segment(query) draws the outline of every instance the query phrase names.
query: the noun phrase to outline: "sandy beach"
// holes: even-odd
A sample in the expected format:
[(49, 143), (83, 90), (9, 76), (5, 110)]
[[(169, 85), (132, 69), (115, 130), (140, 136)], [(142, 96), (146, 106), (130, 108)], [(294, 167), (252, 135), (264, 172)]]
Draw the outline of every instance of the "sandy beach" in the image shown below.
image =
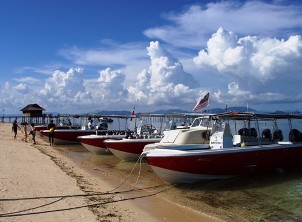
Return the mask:
[(206, 215), (202, 212), (198, 212), (190, 209), (180, 204), (174, 203), (158, 196), (157, 193), (163, 192), (167, 187), (161, 186), (150, 189), (143, 189), (138, 186), (125, 185), (117, 190), (114, 184), (114, 176), (104, 174), (92, 174), (83, 168), (78, 166), (70, 159), (63, 155), (38, 136), (36, 138), (37, 144), (33, 144), (29, 136), (28, 143), (22, 141), (23, 135), (20, 130), (15, 140), (11, 128), (11, 123), (0, 123), (0, 168), (1, 172), (0, 181), (0, 221), (188, 221), (222, 221), (215, 217)]

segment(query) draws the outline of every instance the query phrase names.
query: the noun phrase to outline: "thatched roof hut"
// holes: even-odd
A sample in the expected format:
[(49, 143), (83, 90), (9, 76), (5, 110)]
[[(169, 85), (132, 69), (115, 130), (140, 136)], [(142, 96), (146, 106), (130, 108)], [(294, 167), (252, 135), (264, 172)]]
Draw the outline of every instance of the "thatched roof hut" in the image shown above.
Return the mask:
[(34, 117), (39, 117), (43, 116), (42, 111), (46, 110), (40, 106), (39, 105), (35, 103), (36, 104), (29, 104), (19, 111), (22, 111), (23, 112), (23, 116)]

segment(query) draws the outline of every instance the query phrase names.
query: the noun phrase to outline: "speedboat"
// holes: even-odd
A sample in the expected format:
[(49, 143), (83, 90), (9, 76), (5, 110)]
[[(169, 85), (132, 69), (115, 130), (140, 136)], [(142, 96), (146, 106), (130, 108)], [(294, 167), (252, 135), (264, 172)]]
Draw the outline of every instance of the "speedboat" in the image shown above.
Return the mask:
[(124, 161), (133, 162), (137, 161), (139, 158), (146, 144), (152, 144), (160, 141), (162, 139), (159, 137), (155, 138), (124, 138), (121, 140), (109, 139), (104, 141), (104, 142), (106, 146), (115, 156)]
[(122, 140), (112, 140), (114, 139), (105, 140), (104, 142), (106, 146), (115, 156), (124, 161), (128, 161), (130, 162), (137, 161), (139, 158), (145, 146), (145, 145), (154, 143), (159, 142), (162, 138), (162, 136), (158, 134), (157, 130), (153, 125), (149, 124), (144, 124), (140, 126), (137, 129), (135, 134), (128, 135), (127, 138), (123, 138)]
[[(75, 125), (76, 126), (69, 125), (71, 126), (67, 125), (60, 125), (55, 127), (57, 128), (55, 129), (78, 129), (82, 127)], [(47, 125), (38, 125), (34, 126), (34, 128), (36, 132), (40, 132), (42, 130), (47, 130)]]
[[(171, 146), (167, 148), (163, 146), (158, 146), (143, 153), (147, 162), (155, 173), (164, 180), (172, 184), (189, 183), (205, 180), (219, 179), (228, 178), (240, 175), (254, 173), (266, 172), (282, 168), (289, 168), (302, 166), (302, 142), (301, 123), (302, 115), (281, 114), (261, 114), (245, 112), (241, 113), (230, 112), (211, 116), (211, 121), (213, 121), (209, 144), (201, 143), (191, 147), (187, 146)], [(283, 137), (284, 133), (288, 134), (288, 140)], [(189, 134), (195, 131), (188, 131)]]
[(177, 127), (173, 130), (166, 130), (163, 132), (164, 136), (160, 142), (146, 145), (143, 150), (145, 156), (147, 152), (156, 148), (161, 149), (191, 150), (199, 148), (202, 143), (205, 148), (209, 147), (209, 138), (211, 130), (210, 114), (206, 114), (199, 117), (195, 118), (193, 122), (190, 126), (182, 127)]
[[(106, 134), (106, 131), (91, 130), (83, 129), (55, 129), (54, 134), (54, 143), (57, 144), (73, 144), (80, 143), (78, 139), (76, 139), (80, 136), (82, 136), (94, 134), (99, 134), (101, 133)], [(40, 133), (43, 136), (48, 139), (49, 130), (41, 130)]]
[[(83, 136), (95, 134), (98, 135), (102, 134), (103, 135), (108, 134), (108, 124), (106, 123), (101, 123), (97, 126), (93, 126), (92, 124), (92, 120), (90, 118), (89, 122), (81, 127), (78, 126), (77, 128), (70, 127), (67, 129), (63, 128), (63, 130), (60, 125), (56, 126), (54, 133), (54, 143), (57, 144), (70, 144), (81, 143), (78, 139), (79, 136)], [(47, 130), (40, 130), (40, 134), (47, 137), (49, 133), (49, 130), (45, 129)]]
[(108, 154), (112, 154), (106, 146), (104, 142), (104, 141), (108, 139), (117, 140), (121, 140), (121, 139), (126, 137), (126, 133), (124, 132), (120, 133), (108, 133), (104, 135), (90, 135), (78, 136), (77, 138), (80, 143), (88, 150), (96, 154), (103, 154), (101, 155)]
[(104, 117), (100, 117), (99, 119), (101, 122), (112, 123), (113, 121), (113, 119), (112, 118)]

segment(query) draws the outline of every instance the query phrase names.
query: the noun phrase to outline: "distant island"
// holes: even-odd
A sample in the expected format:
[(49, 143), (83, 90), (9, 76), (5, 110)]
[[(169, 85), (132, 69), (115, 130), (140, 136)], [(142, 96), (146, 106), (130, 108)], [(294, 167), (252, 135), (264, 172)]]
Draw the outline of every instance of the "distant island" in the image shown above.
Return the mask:
[[(233, 112), (247, 112), (245, 111), (252, 112), (270, 113), (279, 114), (292, 113), (299, 114), (302, 112), (298, 111), (283, 111), (277, 110), (272, 112), (260, 111), (254, 110), (256, 109), (248, 108), (243, 106), (240, 106), (236, 107), (228, 107), (227, 110), (222, 108), (216, 108), (205, 110), (201, 110), (201, 112), (196, 112), (196, 114), (201, 113), (211, 113), (216, 114), (214, 113)], [(141, 113), (160, 114), (182, 113), (191, 113), (193, 112), (188, 110), (174, 109), (169, 109), (167, 110), (159, 110), (152, 112), (139, 112), (135, 114), (137, 114)], [(130, 113), (132, 112), (123, 110), (124, 111), (96, 111), (91, 113), (91, 114), (104, 115), (130, 115)]]
[[(243, 106), (238, 106), (234, 107), (228, 107), (227, 110), (224, 108), (216, 108), (204, 110), (200, 110), (200, 112), (195, 112), (195, 114), (202, 113), (211, 113), (213, 114), (227, 112), (247, 112), (245, 111), (252, 112), (264, 113), (281, 114), (289, 114), (287, 113), (296, 114), (301, 114), (301, 112), (299, 111), (284, 111), (278, 110), (270, 112), (266, 111), (262, 111), (256, 110), (252, 108), (248, 108)], [(49, 112), (44, 112), (45, 115), (58, 116), (79, 115), (100, 115), (108, 116), (112, 115), (123, 116), (130, 116), (131, 114), (131, 110), (112, 111), (106, 110), (96, 110), (98, 111), (94, 111), (85, 113), (71, 114), (67, 113)], [(190, 110), (174, 109), (168, 109), (166, 110), (159, 110), (151, 112), (139, 112), (135, 113), (136, 115), (141, 114), (160, 114), (165, 115), (163, 114), (185, 113), (183, 114), (194, 113)], [(3, 116), (19, 116), (21, 117), (23, 115), (17, 114), (7, 114)]]

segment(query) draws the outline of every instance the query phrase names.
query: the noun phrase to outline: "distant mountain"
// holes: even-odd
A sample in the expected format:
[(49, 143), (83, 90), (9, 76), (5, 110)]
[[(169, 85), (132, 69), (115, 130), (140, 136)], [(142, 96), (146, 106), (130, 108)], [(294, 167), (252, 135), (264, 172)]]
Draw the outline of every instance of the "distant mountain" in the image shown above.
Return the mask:
[[(142, 113), (158, 114), (162, 114), (181, 113), (192, 113), (192, 111), (177, 109), (169, 109), (167, 110), (159, 110), (151, 112), (144, 112)], [(91, 114), (106, 115), (129, 115), (132, 113), (129, 111), (96, 111)], [(226, 111), (225, 109), (221, 108), (215, 108), (213, 109), (205, 110), (199, 113), (222, 113)], [(247, 107), (228, 107), (227, 111), (229, 112), (233, 111), (234, 112), (243, 112), (247, 111)], [(249, 108), (248, 111), (251, 112), (256, 112), (256, 110), (254, 109)]]
[(178, 113), (189, 113), (191, 112), (187, 110), (175, 109), (171, 109), (167, 110), (159, 110), (152, 112), (149, 113), (156, 114), (163, 114)]
[(132, 112), (123, 110), (121, 111), (96, 111), (91, 113), (91, 114), (104, 115), (129, 115), (130, 117), (131, 113)]
[[(214, 113), (232, 112), (247, 112), (245, 111), (252, 112), (262, 112), (264, 111), (260, 111), (250, 108), (248, 108), (244, 106), (238, 106), (234, 107), (228, 107), (227, 110), (224, 108), (216, 108), (205, 110), (201, 110), (201, 112), (197, 112), (196, 114), (201, 113), (211, 113), (216, 114)], [(112, 115), (129, 116), (131, 115), (131, 111), (127, 110), (115, 111), (102, 110), (104, 111), (97, 110), (97, 111), (87, 113), (83, 113), (80, 115), (87, 115), (91, 114), (100, 115)], [(159, 110), (151, 112), (139, 112), (135, 114), (137, 114), (141, 113), (148, 114), (163, 114), (182, 113), (192, 113), (192, 111), (191, 110), (173, 109), (169, 109), (165, 110)], [(285, 111), (275, 110), (277, 111), (270, 112), (276, 114), (281, 114), (288, 113), (290, 112), (283, 112)], [(302, 112), (298, 111), (293, 111), (289, 113), (299, 114)], [(54, 116), (59, 115), (56, 113), (50, 113)]]
[[(250, 108), (248, 108), (244, 106), (240, 106), (238, 107), (228, 107), (227, 109), (227, 112), (257, 112), (257, 110)], [(222, 109), (222, 112), (225, 112), (226, 110), (224, 109)]]
[[(196, 112), (199, 113), (211, 113), (216, 114), (214, 113), (232, 112), (247, 112), (245, 111), (252, 112), (258, 112), (265, 113), (265, 111), (260, 111), (250, 108), (249, 107), (247, 111), (247, 107), (241, 106), (237, 106), (239, 107), (228, 107), (227, 110), (224, 108), (216, 108), (205, 110), (201, 110), (201, 112)], [(80, 113), (77, 115), (87, 115), (91, 114), (100, 115), (114, 115), (125, 116), (129, 116), (131, 115), (131, 111), (127, 110), (115, 111), (108, 111), (104, 110), (104, 111), (97, 110), (97, 111), (85, 113)], [(173, 109), (170, 109), (166, 110), (159, 110), (151, 112), (144, 112), (142, 113), (149, 114), (162, 114), (183, 113), (192, 113), (192, 111), (190, 110)], [(301, 114), (301, 112), (297, 110), (295, 111), (284, 111), (276, 110), (269, 113), (276, 114), (284, 114), (288, 113), (295, 114)], [(54, 112), (46, 112), (45, 115), (49, 115), (56, 116), (60, 115), (61, 116), (67, 116), (70, 114), (65, 114)], [(18, 116), (22, 117), (22, 114), (5, 114), (5, 116)]]
[(285, 111), (276, 110), (278, 111), (274, 111), (273, 114), (289, 114), (287, 113), (296, 114), (301, 114), (301, 112), (299, 111), (283, 112)]

